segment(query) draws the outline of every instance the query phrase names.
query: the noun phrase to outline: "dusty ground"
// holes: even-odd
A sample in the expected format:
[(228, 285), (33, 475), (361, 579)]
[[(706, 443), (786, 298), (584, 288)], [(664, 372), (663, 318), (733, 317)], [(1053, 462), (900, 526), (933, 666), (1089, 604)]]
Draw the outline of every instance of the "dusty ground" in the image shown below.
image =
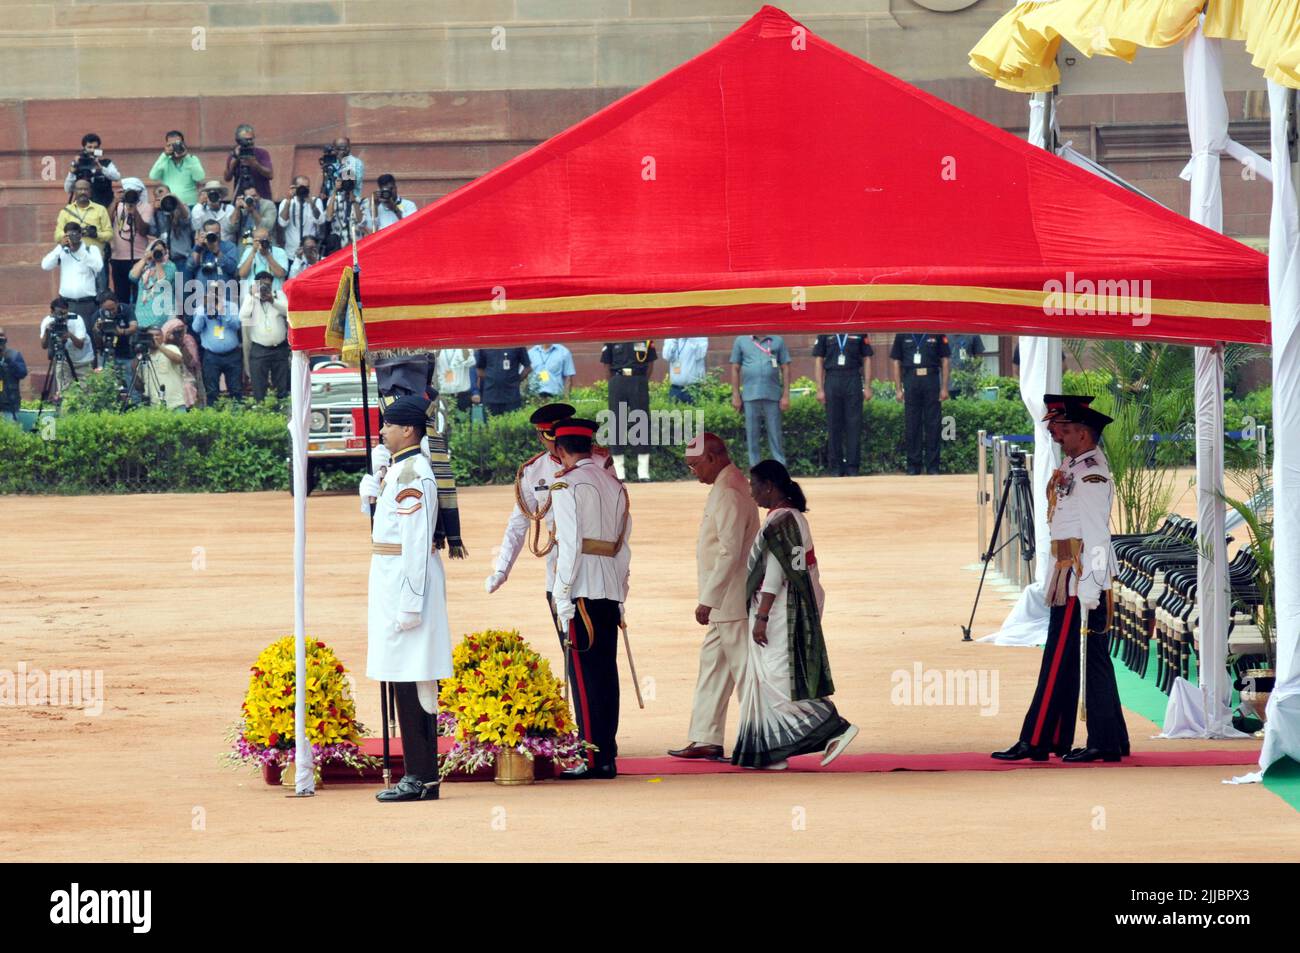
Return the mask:
[[(366, 785), (328, 786), (314, 799), (289, 799), (256, 776), (219, 766), (225, 730), (238, 713), (250, 663), (267, 643), (292, 629), (292, 513), (287, 494), (4, 499), (7, 533), (1, 570), (0, 669), (101, 668), (108, 700), (100, 718), (70, 708), (0, 707), (0, 850), (11, 859), (151, 860), (368, 859), (584, 859), (1213, 860), (1294, 858), (1300, 851), (1300, 824), (1293, 809), (1261, 786), (1224, 786), (1225, 768), (620, 778), (614, 782), (505, 788), (489, 784), (453, 784), (439, 803), (379, 806)], [(840, 709), (863, 729), (853, 751), (989, 751), (1014, 741), (1034, 684), (1040, 653), (960, 642), (975, 587), (973, 477), (807, 480), (811, 521), (828, 598), (826, 626)], [(685, 483), (630, 487), (636, 522), (629, 620), (641, 675), (655, 684), (645, 711), (637, 711), (626, 675), (620, 751), (627, 756), (654, 756), (685, 741), (700, 631), (693, 621), (695, 527), (706, 489)], [(461, 492), (470, 561), (448, 564), (452, 632), (515, 626), (559, 662), (543, 598), (541, 562), (525, 556), (507, 586), (489, 599), (481, 586), (510, 506), (510, 488), (479, 488)], [(367, 526), (352, 496), (318, 495), (309, 499), (308, 626), (355, 670), (363, 670)], [(976, 706), (916, 707), (891, 704), (891, 673), (919, 662), (929, 669), (986, 669), (999, 675), (998, 711), (985, 717)], [(1155, 725), (1129, 714), (1135, 749), (1205, 746), (1204, 742), (1154, 742)], [(986, 597), (977, 620), (983, 633), (995, 627), (1008, 603)], [(361, 678), (361, 718), (377, 726), (378, 694)]]

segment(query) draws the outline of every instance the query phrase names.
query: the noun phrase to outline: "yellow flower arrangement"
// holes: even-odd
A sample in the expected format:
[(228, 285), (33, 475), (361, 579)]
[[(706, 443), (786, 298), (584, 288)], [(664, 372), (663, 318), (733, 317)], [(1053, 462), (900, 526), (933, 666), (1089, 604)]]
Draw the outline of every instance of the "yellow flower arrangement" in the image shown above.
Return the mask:
[[(276, 764), (293, 760), (296, 694), (295, 648), (294, 636), (288, 635), (266, 647), (250, 670), (249, 686), (242, 708), (243, 718), (232, 732), (234, 752), (227, 756), (234, 763)], [(309, 640), (307, 644), (307, 690), (306, 731), (316, 764), (339, 761), (355, 765), (365, 761), (357, 748), (365, 730), (356, 720), (355, 706), (344, 666), (324, 642)]]
[(532, 649), (516, 630), (491, 630), (467, 635), (453, 651), (453, 676), (440, 682), (440, 726), (455, 738), (455, 745), (443, 762), (443, 774), (457, 769), (472, 771), (493, 762), (498, 751), (509, 747), (534, 756), (550, 757), (565, 766), (579, 762), (587, 745), (578, 740), (568, 705), (561, 693), (562, 682), (553, 676), (549, 662)]

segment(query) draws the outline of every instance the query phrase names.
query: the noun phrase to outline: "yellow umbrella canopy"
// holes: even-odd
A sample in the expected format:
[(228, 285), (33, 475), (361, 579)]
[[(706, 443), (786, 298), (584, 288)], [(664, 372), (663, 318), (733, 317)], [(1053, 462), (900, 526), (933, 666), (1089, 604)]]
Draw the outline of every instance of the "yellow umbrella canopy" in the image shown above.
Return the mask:
[(1019, 4), (1003, 16), (970, 51), (970, 65), (1002, 87), (1026, 93), (1051, 90), (1061, 79), (1055, 60), (1063, 40), (1086, 56), (1105, 55), (1132, 62), (1139, 48), (1165, 48), (1182, 42), (1195, 28), (1202, 10), (1206, 13), (1205, 32), (1208, 37), (1243, 41), (1257, 66), (1267, 78), (1284, 85), (1300, 89), (1300, 5), (1291, 0), (1161, 0), (1036, 0)]

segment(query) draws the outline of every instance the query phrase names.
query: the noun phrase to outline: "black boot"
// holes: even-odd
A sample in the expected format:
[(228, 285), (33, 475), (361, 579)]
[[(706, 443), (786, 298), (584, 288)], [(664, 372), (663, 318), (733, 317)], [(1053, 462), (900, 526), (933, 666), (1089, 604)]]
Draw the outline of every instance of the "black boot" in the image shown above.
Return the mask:
[(1005, 750), (992, 753), (991, 757), (998, 760), (1009, 761), (1029, 760), (1037, 762), (1044, 762), (1048, 760), (1049, 752), (1046, 748), (1032, 746), (1025, 742), (1019, 740), (1015, 745)]
[(1113, 763), (1121, 761), (1121, 754), (1117, 752), (1103, 751), (1096, 748), (1090, 747), (1086, 748), (1076, 748), (1062, 758), (1062, 762), (1077, 763), (1088, 763), (1098, 761)]
[(416, 775), (404, 775), (395, 787), (378, 792), (375, 796), (378, 801), (383, 802), (417, 801), (424, 800), (439, 800), (439, 783), (438, 779), (426, 782)]

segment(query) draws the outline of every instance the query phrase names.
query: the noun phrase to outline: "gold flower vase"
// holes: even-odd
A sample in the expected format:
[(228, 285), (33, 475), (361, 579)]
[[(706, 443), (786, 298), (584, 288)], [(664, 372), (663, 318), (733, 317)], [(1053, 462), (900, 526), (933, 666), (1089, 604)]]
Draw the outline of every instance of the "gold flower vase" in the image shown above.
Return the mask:
[(510, 747), (499, 752), (496, 757), (494, 783), (502, 785), (521, 785), (534, 783), (534, 763), (532, 757)]

